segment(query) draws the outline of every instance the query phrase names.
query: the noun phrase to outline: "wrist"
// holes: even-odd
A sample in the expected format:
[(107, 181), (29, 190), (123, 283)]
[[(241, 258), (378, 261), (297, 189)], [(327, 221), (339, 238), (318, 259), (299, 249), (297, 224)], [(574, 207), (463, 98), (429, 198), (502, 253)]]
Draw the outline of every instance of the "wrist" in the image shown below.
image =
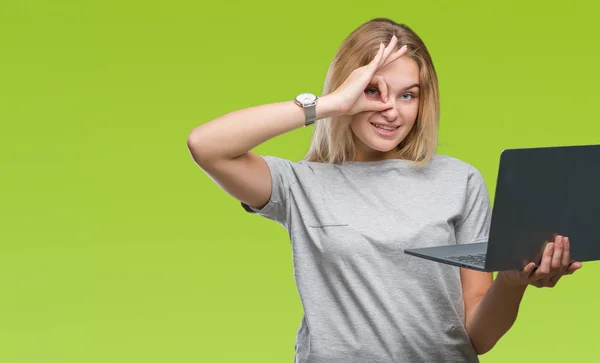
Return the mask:
[(494, 282), (500, 287), (504, 289), (508, 289), (516, 291), (524, 292), (529, 284), (527, 282), (520, 280), (515, 280), (510, 278), (504, 273), (501, 271), (498, 273)]
[(334, 97), (330, 94), (319, 98), (316, 103), (316, 108), (317, 120), (326, 118), (331, 117), (339, 116), (342, 114), (339, 106)]

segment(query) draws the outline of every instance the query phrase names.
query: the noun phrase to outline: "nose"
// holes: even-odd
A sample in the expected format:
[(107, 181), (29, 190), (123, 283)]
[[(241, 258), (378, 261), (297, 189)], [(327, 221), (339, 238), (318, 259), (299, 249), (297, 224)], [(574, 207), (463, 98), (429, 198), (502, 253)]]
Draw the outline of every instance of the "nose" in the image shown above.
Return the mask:
[(385, 110), (381, 111), (382, 116), (389, 122), (393, 122), (397, 119), (398, 115), (398, 111), (396, 107), (395, 103), (393, 100), (388, 102), (388, 106)]

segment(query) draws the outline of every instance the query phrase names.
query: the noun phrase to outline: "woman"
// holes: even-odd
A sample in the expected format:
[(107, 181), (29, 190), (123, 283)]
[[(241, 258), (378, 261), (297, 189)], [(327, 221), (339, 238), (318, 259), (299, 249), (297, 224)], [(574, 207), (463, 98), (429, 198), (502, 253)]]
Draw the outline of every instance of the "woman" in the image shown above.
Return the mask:
[[(377, 18), (363, 24), (353, 31), (340, 47), (328, 71), (322, 97), (302, 93), (296, 100), (263, 105), (229, 113), (194, 129), (187, 140), (194, 161), (225, 191), (239, 200), (246, 209), (278, 222), (288, 230), (292, 245), (295, 279), (305, 313), (297, 333), (295, 363), (406, 362), (476, 362), (479, 355), (489, 351), (514, 322), (522, 296), (528, 285), (554, 286), (562, 275), (571, 273), (582, 266), (570, 261), (568, 238), (559, 236), (547, 246), (539, 267), (531, 263), (519, 271), (500, 272), (494, 282), (492, 275), (412, 258), (402, 252), (405, 248), (476, 242), (488, 238), (491, 210), (487, 189), (480, 173), (471, 165), (451, 157), (436, 154), (439, 110), (437, 77), (428, 51), (420, 38), (408, 27), (384, 18)], [(271, 156), (260, 156), (249, 150), (274, 137), (312, 123), (316, 123), (310, 150), (303, 161), (294, 162)]]

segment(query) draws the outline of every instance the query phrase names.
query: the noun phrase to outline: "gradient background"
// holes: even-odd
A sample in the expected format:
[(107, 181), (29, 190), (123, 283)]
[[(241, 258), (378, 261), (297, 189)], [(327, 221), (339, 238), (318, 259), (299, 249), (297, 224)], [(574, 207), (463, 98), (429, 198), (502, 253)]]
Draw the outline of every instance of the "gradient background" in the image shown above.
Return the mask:
[[(360, 2), (352, 1), (287, 3), (279, 1), (230, 2), (163, 1), (46, 1), (2, 0), (0, 7), (0, 151), (2, 191), (0, 215), (0, 362), (263, 362), (292, 362), (293, 346), (302, 311), (293, 280), (290, 248), (285, 230), (273, 222), (246, 214), (235, 200), (225, 194), (193, 163), (186, 146), (187, 134), (197, 125), (238, 108), (290, 99), (304, 91), (320, 93), (327, 67), (341, 41), (360, 23), (381, 15), (409, 24), (427, 43), (439, 73), (442, 105), (440, 152), (463, 159), (481, 169), (493, 197), (499, 154), (503, 148), (600, 143), (597, 86), (600, 80), (597, 6), (591, 1), (410, 1)], [(488, 363), (513, 361), (598, 362), (600, 315), (599, 263), (588, 263), (574, 276), (567, 277), (554, 289), (528, 289), (516, 325), (481, 362)], [(297, 160), (306, 153), (312, 129), (302, 129), (267, 142), (256, 151)]]

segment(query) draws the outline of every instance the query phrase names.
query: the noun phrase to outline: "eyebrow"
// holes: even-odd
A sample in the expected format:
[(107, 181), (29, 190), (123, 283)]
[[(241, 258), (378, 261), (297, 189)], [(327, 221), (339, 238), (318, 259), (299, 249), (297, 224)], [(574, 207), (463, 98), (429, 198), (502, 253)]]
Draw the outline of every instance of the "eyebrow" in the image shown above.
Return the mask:
[[(420, 84), (418, 83), (416, 83), (409, 86), (402, 88), (401, 91), (405, 91), (414, 88), (419, 88), (420, 90)], [(368, 85), (371, 87), (376, 87), (378, 86), (377, 83), (372, 83)], [(392, 88), (388, 86), (389, 90), (390, 89)]]
[(418, 88), (420, 88), (420, 84), (418, 83), (416, 83), (407, 87), (403, 88), (403, 90), (406, 90), (417, 87)]

